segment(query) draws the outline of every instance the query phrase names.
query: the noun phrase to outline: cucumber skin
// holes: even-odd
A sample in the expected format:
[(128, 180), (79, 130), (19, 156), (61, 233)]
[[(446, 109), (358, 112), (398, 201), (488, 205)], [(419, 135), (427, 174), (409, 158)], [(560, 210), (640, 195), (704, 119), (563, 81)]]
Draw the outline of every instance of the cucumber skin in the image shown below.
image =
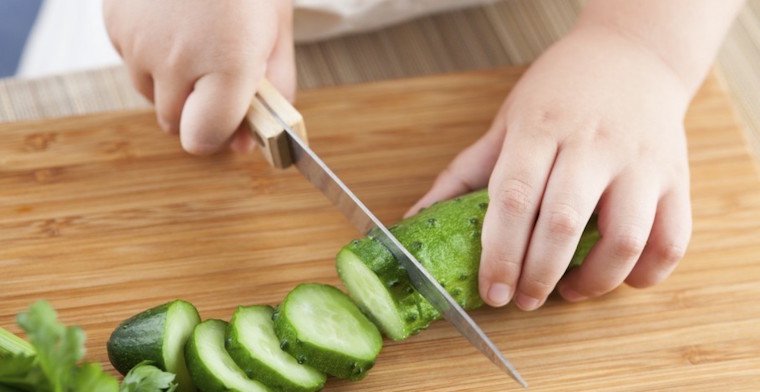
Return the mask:
[(129, 372), (136, 365), (146, 360), (153, 362), (156, 367), (166, 370), (162, 349), (163, 345), (163, 336), (168, 309), (175, 300), (155, 307), (134, 315), (121, 323), (113, 332), (107, 343), (107, 350), (109, 359), (114, 368), (123, 375)]
[[(266, 385), (276, 391), (311, 392), (321, 390), (327, 378), (323, 378), (322, 382), (317, 388), (306, 388), (300, 385), (272, 375), (272, 370), (269, 366), (253, 356), (249, 355), (248, 351), (239, 341), (236, 337), (237, 332), (233, 327), (237, 314), (237, 310), (231, 320), (228, 326), (225, 341), (225, 347), (228, 353), (238, 365), (251, 379), (255, 379)], [(271, 309), (274, 316), (274, 309), (270, 306), (262, 306)], [(238, 311), (242, 308), (243, 307), (238, 307)]]
[[(199, 391), (206, 392), (216, 392), (237, 391), (228, 387), (214, 374), (210, 373), (202, 363), (194, 359), (203, 357), (203, 353), (200, 352), (195, 340), (195, 329), (193, 333), (186, 343), (184, 351), (186, 364), (193, 381)], [(225, 321), (216, 319), (208, 319), (197, 325), (196, 329), (200, 327), (204, 324), (219, 324), (221, 329), (226, 330), (229, 324)], [(261, 384), (263, 390), (270, 390)]]
[[(196, 387), (201, 391), (205, 392), (228, 391), (227, 387), (212, 374), (209, 373), (203, 364), (195, 361), (195, 358), (200, 358), (202, 356), (195, 341), (195, 330), (187, 342), (184, 349), (186, 365)], [(227, 322), (215, 319), (209, 319), (196, 326), (196, 328), (206, 323), (223, 323), (226, 329)]]
[[(349, 357), (342, 353), (334, 352), (334, 355), (324, 355), (325, 348), (314, 345), (308, 342), (304, 342), (299, 339), (296, 328), (284, 314), (281, 310), (286, 307), (290, 297), (290, 293), (275, 311), (273, 317), (275, 331), (281, 342), (281, 347), (288, 353), (304, 363), (324, 373), (341, 379), (360, 380), (366, 376), (368, 372), (374, 365), (376, 361)], [(346, 295), (342, 291), (332, 286), (322, 285), (338, 292), (342, 295)], [(345, 357), (338, 360), (334, 358), (340, 356)], [(295, 291), (297, 287), (291, 293)]]
[[(482, 248), (481, 237), (482, 224), (489, 201), (487, 190), (480, 190), (451, 200), (436, 203), (429, 207), (389, 228), (396, 237), (441, 284), (464, 309), (474, 309), (484, 305), (478, 290), (478, 272)], [(370, 232), (368, 236), (351, 242), (342, 248), (337, 257), (339, 261), (345, 251), (353, 253), (372, 270), (388, 290), (405, 325), (405, 330), (400, 334), (390, 334), (385, 330), (385, 335), (394, 340), (402, 340), (423, 330), (433, 321), (440, 318), (440, 313), (413, 288), (406, 272), (387, 249)], [(591, 218), (583, 234), (570, 266), (579, 266), (599, 237), (595, 216)], [(361, 309), (375, 321), (370, 309)], [(343, 278), (338, 261), (338, 274)]]

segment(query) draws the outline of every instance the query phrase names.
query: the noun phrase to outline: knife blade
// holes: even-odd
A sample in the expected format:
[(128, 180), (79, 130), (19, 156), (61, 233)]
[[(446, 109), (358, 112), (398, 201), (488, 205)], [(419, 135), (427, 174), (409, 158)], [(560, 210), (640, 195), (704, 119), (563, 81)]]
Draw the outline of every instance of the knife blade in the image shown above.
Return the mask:
[[(309, 182), (325, 195), (348, 220), (356, 228), (364, 235), (373, 230), (373, 236), (385, 246), (408, 273), (412, 285), (474, 346), (493, 363), (508, 374), (523, 387), (527, 389), (527, 383), (486, 334), (467, 313), (373, 213), (305, 142), (299, 134), (305, 134), (300, 116), (274, 88), (265, 81), (256, 96), (248, 117), (255, 115), (259, 116), (259, 125), (249, 119), (252, 130), (256, 132), (266, 127), (282, 130), (280, 134), (269, 132), (256, 137), (261, 144), (271, 144), (268, 157), (274, 157), (273, 164), (279, 159), (281, 164), (292, 163)], [(262, 109), (266, 110), (279, 127), (274, 127), (272, 121), (261, 121)], [(301, 127), (300, 132), (294, 131), (293, 123), (299, 123)], [(281, 115), (284, 109), (286, 116)], [(282, 117), (288, 117), (288, 122)]]

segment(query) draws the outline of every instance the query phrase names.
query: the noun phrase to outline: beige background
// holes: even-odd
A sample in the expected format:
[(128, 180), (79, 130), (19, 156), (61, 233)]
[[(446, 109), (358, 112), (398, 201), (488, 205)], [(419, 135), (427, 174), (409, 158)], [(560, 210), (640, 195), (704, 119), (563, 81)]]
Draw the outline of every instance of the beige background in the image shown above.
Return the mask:
[[(581, 7), (582, 0), (507, 0), (498, 3), (425, 17), (375, 32), (349, 36), (297, 47), (298, 73), (300, 88), (307, 89), (330, 85), (365, 82), (393, 78), (529, 63), (570, 28)], [(122, 68), (111, 68), (33, 80), (0, 80), (0, 121), (13, 121), (82, 114), (100, 111), (127, 109), (148, 106), (133, 90)], [(760, 109), (756, 103), (760, 101), (760, 73), (755, 71), (760, 64), (760, 0), (751, 0), (739, 16), (722, 49), (717, 64), (723, 78), (730, 89), (743, 120), (748, 138), (756, 153), (760, 153)]]

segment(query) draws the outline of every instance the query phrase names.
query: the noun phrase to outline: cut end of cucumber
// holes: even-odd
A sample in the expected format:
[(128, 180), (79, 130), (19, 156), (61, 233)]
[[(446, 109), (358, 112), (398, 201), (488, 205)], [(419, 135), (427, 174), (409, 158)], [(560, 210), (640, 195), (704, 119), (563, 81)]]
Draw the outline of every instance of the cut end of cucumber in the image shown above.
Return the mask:
[(293, 300), (286, 309), (286, 315), (296, 329), (301, 340), (305, 341), (361, 358), (373, 358), (377, 355), (378, 340), (370, 333), (353, 333), (359, 331), (369, 332), (377, 328), (373, 325), (368, 325), (368, 320), (358, 310), (353, 302), (341, 292), (335, 288), (328, 286), (304, 284), (294, 289), (290, 296)]
[(304, 363), (332, 376), (357, 380), (363, 378), (372, 366), (382, 347), (382, 336), (377, 328), (361, 311), (348, 296), (333, 286), (318, 284), (301, 284), (289, 293), (274, 315), (275, 331), (281, 342), (281, 347), (296, 358), (299, 363)]
[(408, 332), (394, 301), (389, 292), (377, 275), (350, 249), (345, 248), (337, 255), (337, 265), (338, 273), (352, 298), (359, 306), (363, 312), (371, 317), (385, 334), (392, 339), (399, 340), (408, 337)]
[(201, 320), (196, 308), (191, 304), (185, 301), (177, 300), (172, 303), (168, 309), (166, 322), (164, 328), (163, 354), (166, 370), (176, 375), (176, 380), (178, 384), (178, 390), (181, 392), (191, 392), (196, 390), (186, 366), (184, 355), (184, 347), (194, 328)]
[(274, 389), (298, 392), (317, 391), (322, 388), (326, 380), (326, 375), (309, 366), (300, 363), (292, 356), (281, 349), (279, 339), (275, 333), (272, 318), (274, 311), (270, 306), (250, 306), (248, 307), (239, 307), (234, 314), (227, 332), (227, 349), (231, 356), (250, 378), (255, 379)]
[(185, 350), (186, 360), (194, 383), (203, 391), (226, 391), (230, 390), (251, 392), (268, 391), (269, 389), (259, 382), (249, 379), (228, 354), (224, 344), (227, 323), (221, 320), (210, 319), (196, 326), (189, 340)]

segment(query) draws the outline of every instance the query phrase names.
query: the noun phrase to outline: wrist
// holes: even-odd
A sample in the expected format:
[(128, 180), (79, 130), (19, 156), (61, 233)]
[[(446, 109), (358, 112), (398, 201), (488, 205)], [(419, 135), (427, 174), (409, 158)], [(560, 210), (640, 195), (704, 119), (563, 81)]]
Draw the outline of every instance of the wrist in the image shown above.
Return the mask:
[(663, 79), (667, 79), (672, 82), (673, 87), (679, 90), (686, 101), (690, 100), (701, 83), (702, 76), (694, 77), (699, 74), (691, 69), (687, 70), (681, 69), (669, 55), (648, 44), (644, 39), (622, 29), (600, 23), (579, 23), (567, 37), (569, 39), (576, 39), (588, 41), (602, 41), (602, 45), (607, 45), (607, 55), (613, 56), (617, 55), (627, 59), (631, 62), (638, 61), (639, 68), (653, 74), (659, 75)]

